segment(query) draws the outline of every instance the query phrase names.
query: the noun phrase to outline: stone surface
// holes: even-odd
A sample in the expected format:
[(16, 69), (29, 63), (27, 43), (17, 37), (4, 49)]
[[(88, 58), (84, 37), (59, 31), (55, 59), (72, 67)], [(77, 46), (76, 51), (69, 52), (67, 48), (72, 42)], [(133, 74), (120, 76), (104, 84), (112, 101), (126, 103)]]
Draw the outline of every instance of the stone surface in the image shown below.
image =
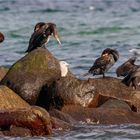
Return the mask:
[[(78, 106), (68, 105), (64, 107), (63, 107), (62, 111), (65, 113), (69, 114), (71, 116), (76, 120), (82, 123), (93, 124), (118, 124), (131, 123), (135, 123), (140, 124), (140, 114), (129, 110), (129, 106), (128, 108), (124, 108), (128, 105), (118, 105), (117, 106), (118, 102), (115, 106), (115, 107), (110, 107), (104, 106), (96, 108), (85, 108), (81, 106)], [(118, 109), (117, 107), (118, 106)]]
[(26, 55), (14, 64), (13, 64), (4, 78), (2, 79), (1, 84), (5, 85), (12, 89), (13, 90), (18, 94), (26, 101), (31, 104), (35, 104), (37, 100), (41, 90), (43, 86), (49, 87), (53, 82), (60, 78), (61, 74), (60, 67), (58, 60), (46, 49), (42, 48), (39, 48)]
[(8, 70), (8, 69), (5, 68), (1, 66), (0, 69), (0, 81), (3, 79), (6, 74)]
[(71, 125), (76, 123), (76, 120), (74, 119), (69, 115), (63, 112), (56, 109), (51, 109), (53, 110), (49, 111), (50, 115), (56, 118), (68, 123), (71, 124)]
[(89, 84), (87, 81), (77, 79), (73, 74), (69, 71), (67, 76), (63, 78), (59, 78), (61, 79), (56, 82), (57, 87), (56, 85), (57, 90), (56, 99), (59, 97), (60, 98), (57, 100), (58, 104), (60, 103), (58, 101), (60, 99), (62, 99), (63, 100), (60, 108), (64, 105), (71, 104), (80, 105), (86, 107), (89, 105), (92, 100), (94, 100), (95, 94), (95, 89), (94, 85)]
[(19, 108), (30, 107), (30, 105), (26, 102), (18, 95), (13, 91), (7, 87), (2, 85), (0, 87), (0, 110), (9, 109), (14, 109)]
[[(57, 82), (57, 94), (56, 99), (58, 99), (56, 103), (59, 106), (60, 103), (58, 102), (60, 99), (61, 103), (61, 107), (57, 108), (60, 109), (66, 105), (80, 105), (84, 107), (89, 107), (93, 108), (98, 107), (108, 100), (109, 99), (116, 99), (127, 102), (130, 105), (134, 107), (138, 112), (140, 109), (140, 99), (138, 95), (140, 95), (140, 91), (133, 90), (133, 88), (129, 87), (128, 87), (121, 82), (121, 80), (113, 77), (98, 78), (94, 78), (86, 80), (80, 80), (78, 79), (73, 75), (69, 72), (69, 73), (66, 77), (62, 78)], [(58, 106), (56, 105), (55, 105), (56, 107)]]
[[(6, 110), (0, 110), (0, 126), (3, 131), (11, 131), (8, 134), (12, 133), (14, 131), (11, 128), (11, 126), (21, 127), (22, 128), (29, 129), (31, 133), (32, 136), (43, 136), (52, 134), (52, 125), (50, 116), (48, 112), (44, 109), (40, 107), (34, 106), (26, 108)], [(22, 130), (17, 128), (14, 135), (18, 132), (21, 132), (19, 131)], [(24, 130), (23, 132), (23, 134), (27, 135), (27, 132), (26, 134)]]

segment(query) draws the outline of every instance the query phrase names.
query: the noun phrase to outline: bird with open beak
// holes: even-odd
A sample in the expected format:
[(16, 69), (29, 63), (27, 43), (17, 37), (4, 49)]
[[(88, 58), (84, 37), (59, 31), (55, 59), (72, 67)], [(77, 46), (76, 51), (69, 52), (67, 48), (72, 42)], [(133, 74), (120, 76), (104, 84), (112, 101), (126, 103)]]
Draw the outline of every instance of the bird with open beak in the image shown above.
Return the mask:
[(27, 50), (26, 51), (26, 52), (30, 52), (35, 49), (39, 47), (43, 47), (49, 42), (50, 36), (52, 36), (53, 34), (53, 36), (58, 42), (61, 47), (61, 44), (58, 33), (56, 26), (54, 23), (48, 23), (40, 22), (36, 24), (34, 29), (34, 33), (32, 35), (29, 41), (29, 45)]
[(105, 75), (105, 71), (106, 73), (114, 64), (118, 59), (119, 58), (119, 54), (117, 50), (113, 50), (113, 49), (108, 48), (106, 49), (102, 52), (101, 57), (97, 58), (94, 63), (92, 67), (89, 69), (88, 73), (83, 76), (85, 76), (89, 74), (93, 74), (93, 76), (96, 75), (100, 75), (102, 74), (104, 79)]

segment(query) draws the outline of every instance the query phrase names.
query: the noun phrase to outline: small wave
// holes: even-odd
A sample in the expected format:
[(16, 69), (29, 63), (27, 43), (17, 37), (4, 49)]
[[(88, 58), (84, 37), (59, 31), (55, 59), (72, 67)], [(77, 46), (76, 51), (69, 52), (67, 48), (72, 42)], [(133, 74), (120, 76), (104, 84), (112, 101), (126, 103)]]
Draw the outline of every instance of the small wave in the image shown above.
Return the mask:
[(29, 13), (51, 13), (64, 12), (68, 12), (64, 10), (54, 9), (47, 8), (49, 9), (45, 9), (33, 10), (29, 11)]
[(87, 35), (96, 34), (101, 34), (110, 33), (114, 33), (119, 32), (123, 30), (127, 30), (130, 28), (124, 27), (102, 27), (95, 30), (91, 31), (81, 31), (77, 34)]
[(2, 7), (1, 9), (0, 7), (0, 12), (1, 12), (4, 11), (2, 12), (8, 11), (11, 9), (8, 7)]

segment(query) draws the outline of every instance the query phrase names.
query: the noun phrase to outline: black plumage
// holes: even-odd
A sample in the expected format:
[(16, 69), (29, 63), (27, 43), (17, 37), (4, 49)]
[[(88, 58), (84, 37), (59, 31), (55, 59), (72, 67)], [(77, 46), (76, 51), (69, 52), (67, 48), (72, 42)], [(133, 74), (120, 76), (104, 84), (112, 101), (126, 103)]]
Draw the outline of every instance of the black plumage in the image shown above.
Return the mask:
[(45, 43), (46, 45), (49, 41), (50, 36), (53, 35), (56, 40), (57, 40), (60, 45), (61, 45), (61, 44), (58, 33), (56, 27), (57, 26), (53, 23), (48, 23), (40, 22), (36, 24), (34, 30), (34, 32), (31, 37), (29, 41), (29, 45), (27, 50), (26, 51), (26, 52), (30, 52), (35, 49), (39, 47), (45, 46)]
[(118, 59), (119, 58), (119, 54), (117, 50), (113, 50), (113, 49), (108, 48), (106, 49), (102, 52), (101, 57), (97, 58), (94, 63), (92, 67), (89, 69), (88, 73), (93, 74), (94, 77), (94, 75), (98, 75), (102, 74), (104, 78), (105, 76), (105, 72), (107, 72), (114, 64)]

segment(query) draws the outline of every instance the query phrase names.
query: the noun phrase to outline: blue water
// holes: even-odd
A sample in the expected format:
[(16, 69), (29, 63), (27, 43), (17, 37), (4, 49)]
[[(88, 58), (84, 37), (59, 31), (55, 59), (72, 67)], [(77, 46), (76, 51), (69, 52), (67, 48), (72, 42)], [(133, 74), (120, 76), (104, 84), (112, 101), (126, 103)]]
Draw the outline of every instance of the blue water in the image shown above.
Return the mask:
[[(25, 55), (24, 52), (27, 48), (29, 39), (33, 31), (34, 26), (36, 23), (41, 21), (46, 22), (53, 22), (57, 25), (61, 38), (62, 44), (62, 48), (58, 48), (57, 42), (52, 38), (47, 47), (59, 60), (65, 60), (70, 64), (70, 68), (72, 72), (78, 76), (86, 72), (93, 63), (94, 59), (98, 57), (105, 48), (109, 47), (118, 50), (120, 54), (120, 57), (117, 63), (110, 69), (106, 75), (116, 76), (115, 70), (119, 65), (133, 55), (128, 51), (133, 48), (140, 48), (140, 0), (0, 0), (0, 31), (5, 34), (5, 40), (0, 46), (0, 65), (4, 66), (9, 67), (19, 59)], [(83, 126), (78, 126), (74, 129), (69, 132), (64, 133), (53, 137), (50, 139), (110, 139), (117, 140), (121, 139), (125, 140), (130, 139), (140, 139), (140, 125), (131, 125), (107, 126), (91, 126), (87, 125)], [(137, 64), (140, 64), (140, 60), (138, 57)], [(33, 139), (39, 139), (38, 137)]]

